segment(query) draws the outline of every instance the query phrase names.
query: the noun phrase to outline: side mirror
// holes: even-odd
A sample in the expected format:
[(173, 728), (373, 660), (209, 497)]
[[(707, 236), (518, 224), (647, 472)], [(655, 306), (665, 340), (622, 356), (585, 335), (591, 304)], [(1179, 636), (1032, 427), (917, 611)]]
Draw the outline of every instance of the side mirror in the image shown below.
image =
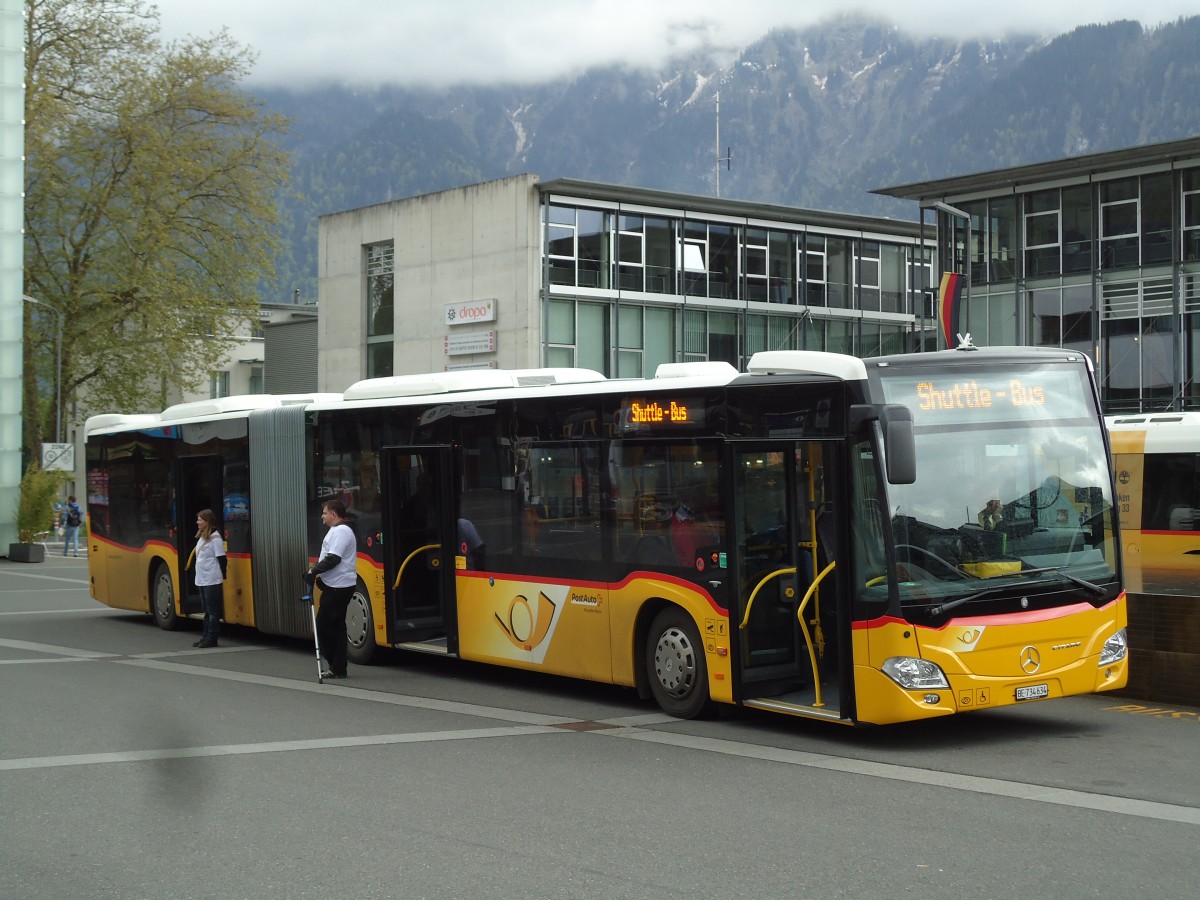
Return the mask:
[(854, 405), (850, 407), (849, 430), (855, 433), (869, 421), (877, 420), (883, 432), (886, 476), (890, 484), (910, 484), (916, 481), (916, 459), (914, 430), (912, 413), (908, 407), (900, 404), (882, 405)]
[(904, 405), (889, 405), (884, 407), (882, 421), (884, 429), (887, 478), (890, 484), (913, 484), (916, 479), (916, 462), (914, 428), (911, 410)]

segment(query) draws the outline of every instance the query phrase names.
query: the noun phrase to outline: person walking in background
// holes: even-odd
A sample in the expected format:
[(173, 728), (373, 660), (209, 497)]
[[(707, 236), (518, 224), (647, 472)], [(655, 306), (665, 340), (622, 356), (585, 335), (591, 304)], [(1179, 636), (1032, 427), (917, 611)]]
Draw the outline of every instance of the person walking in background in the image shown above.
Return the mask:
[(64, 532), (63, 553), (64, 557), (68, 555), (68, 550), (73, 549), (75, 558), (79, 556), (78, 547), (78, 535), (82, 522), (82, 511), (74, 495), (69, 495), (67, 504), (62, 511)]
[(323, 540), (318, 561), (306, 572), (305, 581), (321, 589), (317, 621), (318, 642), (324, 653), (327, 666), (321, 673), (322, 679), (339, 679), (347, 677), (347, 646), (346, 613), (356, 582), (357, 537), (347, 518), (345, 503), (339, 500), (329, 500), (322, 506), (321, 520), (329, 529)]
[(195, 583), (200, 592), (204, 614), (201, 638), (192, 645), (202, 649), (218, 646), (219, 623), (223, 610), (223, 583), (227, 570), (227, 559), (223, 540), (216, 527), (216, 520), (212, 509), (203, 509), (197, 515), (196, 522), (197, 526), (195, 556)]

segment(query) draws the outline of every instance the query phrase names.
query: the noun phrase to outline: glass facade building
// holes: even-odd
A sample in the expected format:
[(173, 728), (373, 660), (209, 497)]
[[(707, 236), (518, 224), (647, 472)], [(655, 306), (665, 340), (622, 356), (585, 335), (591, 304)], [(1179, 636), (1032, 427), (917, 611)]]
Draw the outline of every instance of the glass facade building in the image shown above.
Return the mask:
[(1200, 138), (1196, 138), (880, 190), (876, 192), (917, 201), (936, 218), (936, 244), (947, 271), (970, 272), (970, 282), (957, 326), (981, 345), (1017, 344), (1069, 347), (1087, 353), (1096, 362), (1106, 412), (1200, 409)]
[(614, 377), (652, 376), (660, 362), (723, 360), (741, 369), (752, 354), (761, 350), (804, 349), (844, 352), (866, 357), (915, 349), (933, 340), (924, 300), (932, 275), (933, 244), (923, 241), (915, 224), (563, 180), (540, 184), (543, 237), (543, 365), (587, 367)]

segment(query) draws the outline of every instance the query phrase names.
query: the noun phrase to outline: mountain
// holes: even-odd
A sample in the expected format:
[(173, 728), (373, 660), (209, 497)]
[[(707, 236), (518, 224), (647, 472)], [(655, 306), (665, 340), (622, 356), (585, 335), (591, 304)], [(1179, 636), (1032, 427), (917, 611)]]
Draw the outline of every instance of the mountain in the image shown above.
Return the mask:
[[(1148, 30), (1130, 21), (1085, 26), (1051, 40), (1012, 34), (991, 41), (918, 38), (885, 21), (853, 15), (804, 30), (774, 29), (724, 66), (705, 53), (677, 60), (659, 73), (614, 66), (590, 70), (577, 77), (543, 84), (356, 90), (331, 85), (315, 90), (257, 92), (267, 106), (292, 117), (293, 182), (281, 193), (284, 245), (273, 284), (263, 286), (266, 299), (315, 298), (317, 216), (523, 172), (699, 194), (716, 192), (718, 156), (733, 156), (719, 177), (721, 197), (913, 219), (913, 204), (870, 194), (870, 189), (1195, 136), (1200, 125), (1200, 15)], [(721, 146), (716, 141), (718, 94)]]

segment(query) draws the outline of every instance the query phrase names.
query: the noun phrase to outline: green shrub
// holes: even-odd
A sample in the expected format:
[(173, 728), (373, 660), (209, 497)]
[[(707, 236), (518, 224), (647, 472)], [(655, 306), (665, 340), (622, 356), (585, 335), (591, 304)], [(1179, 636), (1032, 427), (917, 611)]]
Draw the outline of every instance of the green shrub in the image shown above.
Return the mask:
[(61, 487), (69, 477), (69, 473), (55, 470), (43, 470), (36, 461), (30, 463), (20, 483), (17, 517), (18, 540), (22, 543), (34, 543), (38, 535), (50, 532), (53, 527), (55, 513), (53, 506)]

